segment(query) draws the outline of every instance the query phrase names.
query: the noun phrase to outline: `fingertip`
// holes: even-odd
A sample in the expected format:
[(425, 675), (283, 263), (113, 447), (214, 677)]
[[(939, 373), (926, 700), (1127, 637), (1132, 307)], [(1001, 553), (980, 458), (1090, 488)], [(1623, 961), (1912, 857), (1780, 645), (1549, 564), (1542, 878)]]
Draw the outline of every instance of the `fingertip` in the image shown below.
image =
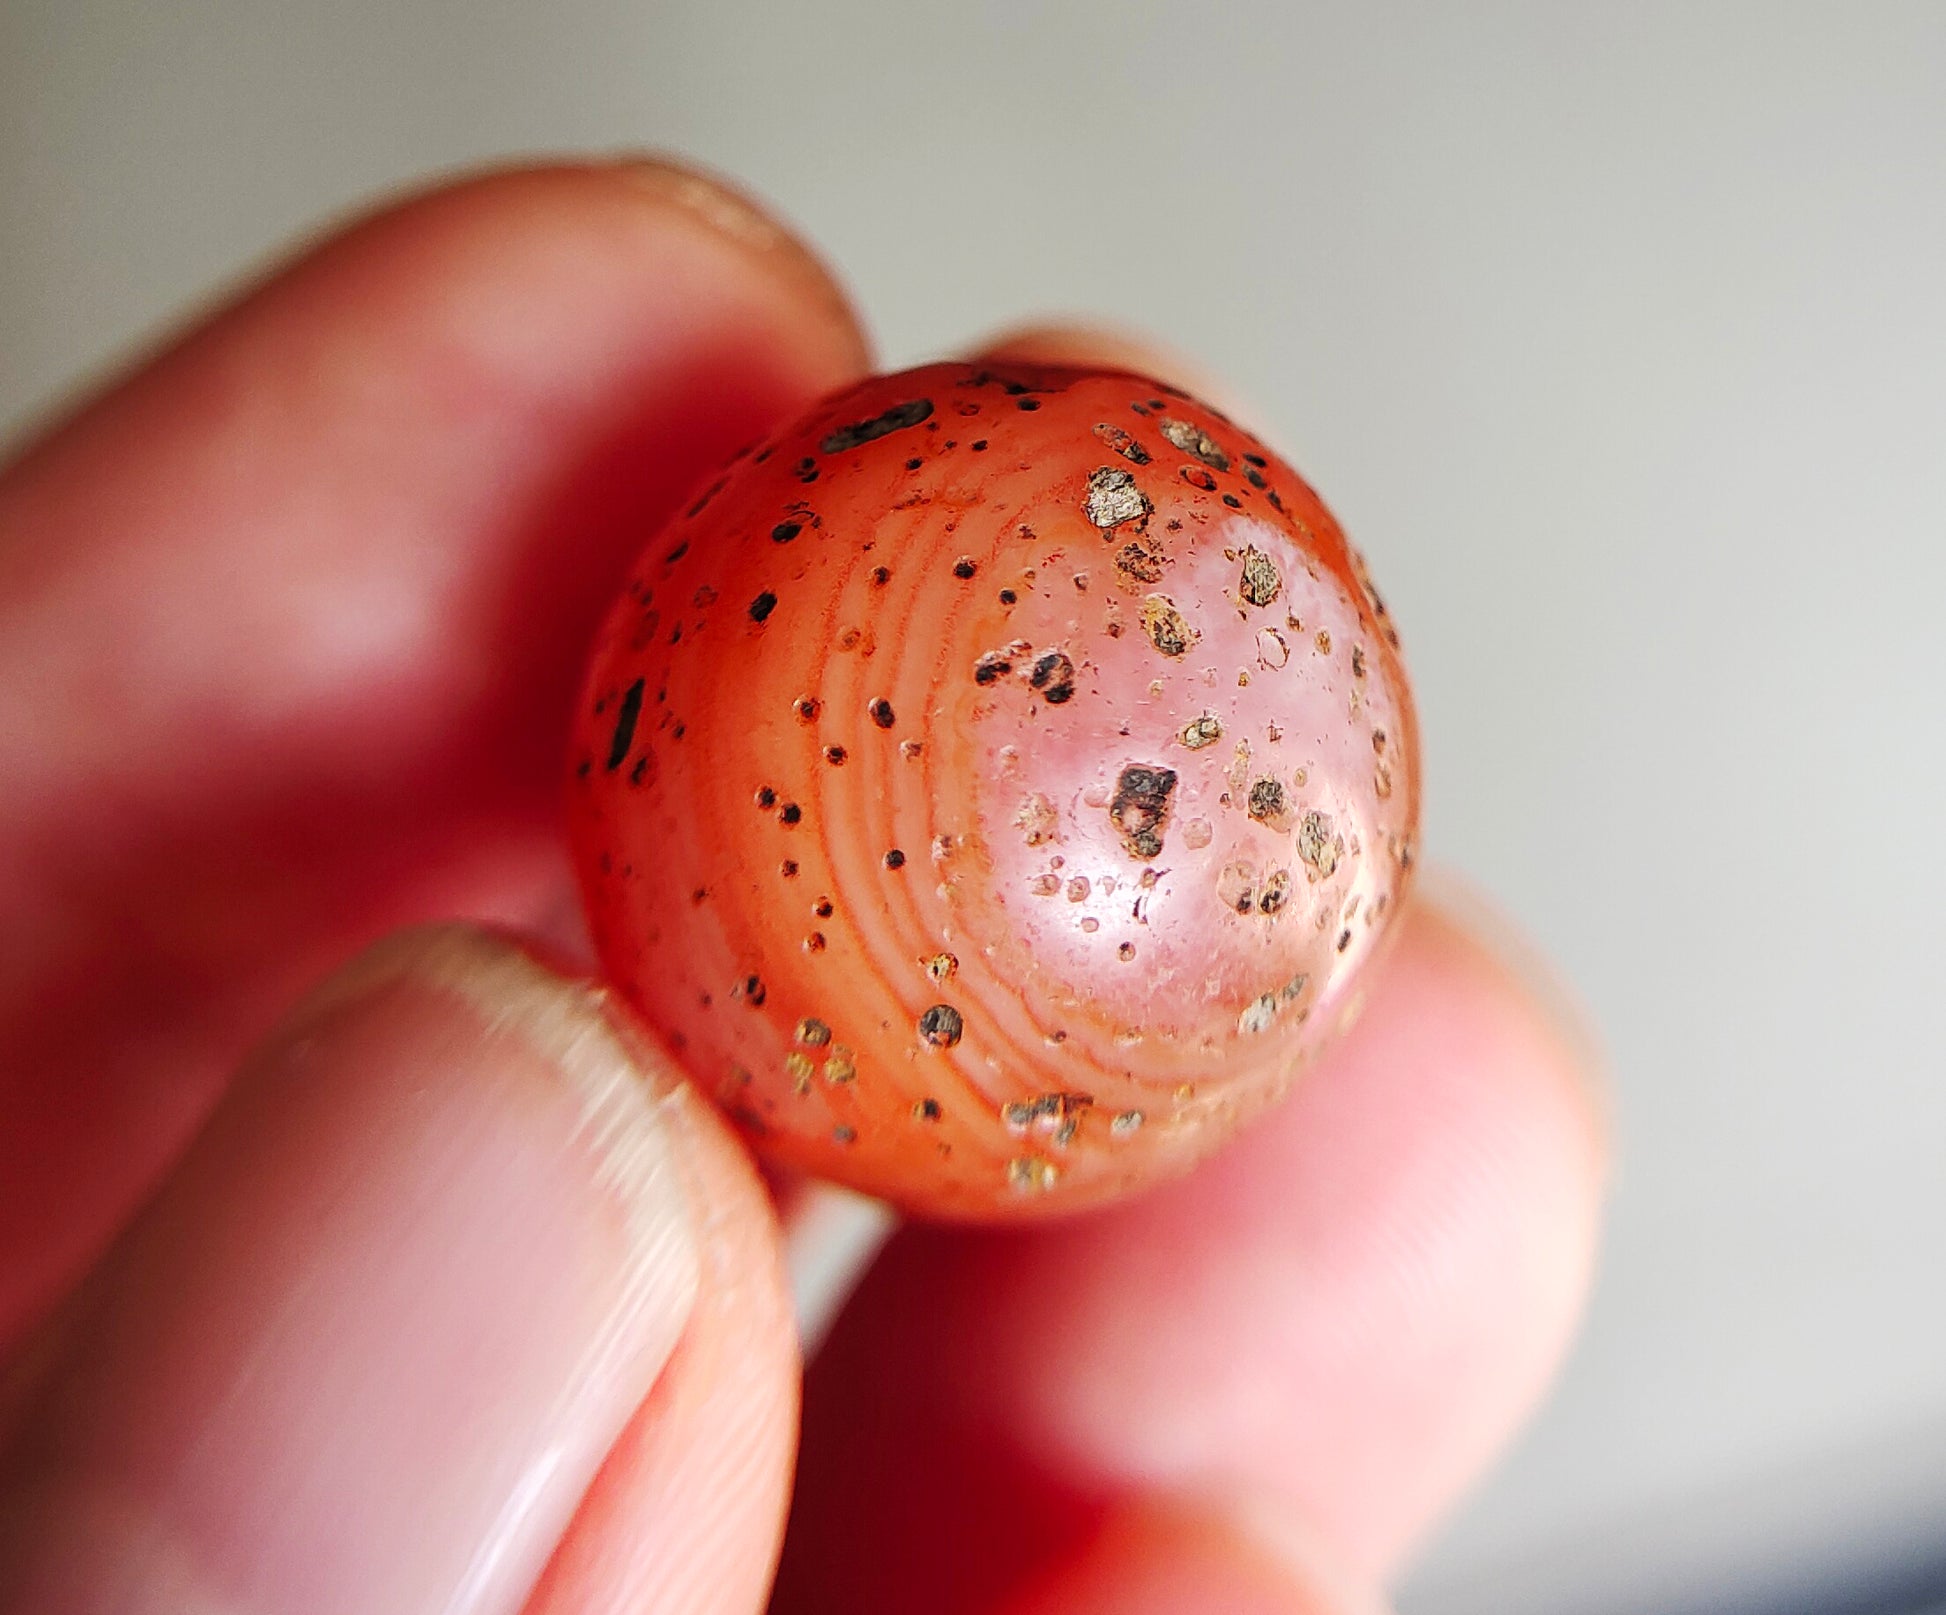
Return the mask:
[(1097, 1528), (1003, 1604), (1005, 1615), (1200, 1615), (1215, 1609), (1230, 1615), (1384, 1615), (1386, 1605), (1376, 1592), (1329, 1563), (1315, 1541), (1279, 1520), (1266, 1524), (1255, 1509), (1238, 1510), (1207, 1503), (1150, 1499), (1111, 1509)]
[[(1592, 1277), (1606, 1164), (1605, 1133), (1577, 1041), (1506, 953), (1436, 899), (1414, 896), (1356, 1024), (1278, 1110), (1195, 1176), (1017, 1254), (995, 1281), (1020, 1316), (1035, 1297), (1035, 1330), (1000, 1329), (987, 1359), (997, 1380), (1018, 1382), (1021, 1439), (1057, 1452), (1056, 1470), (1119, 1486), (1166, 1476), (1177, 1487), (1244, 1486), (1317, 1522), (1365, 1574), (1380, 1575), (1397, 1562), (1502, 1448), (1551, 1383), (1580, 1319)], [(1051, 1333), (1064, 1343), (1052, 1357), (1033, 1340)]]
[[(667, 154), (628, 154), (607, 159), (500, 165), (420, 188), (375, 208), (345, 239), (355, 239), (361, 229), (423, 235), (430, 247), (445, 239), (465, 255), (530, 239), (538, 251), (555, 250), (586, 262), (607, 251), (634, 257), (644, 277), (643, 291), (675, 306), (688, 294), (705, 294), (721, 301), (750, 300), (773, 316), (769, 338), (784, 341), (815, 392), (849, 381), (870, 367), (873, 351), (863, 323), (836, 269), (768, 204), (726, 177)], [(696, 262), (681, 263), (671, 249), (687, 241)], [(649, 269), (681, 279), (647, 279)]]
[(744, 314), (761, 319), (776, 355), (794, 360), (813, 395), (854, 379), (872, 365), (872, 347), (859, 314), (835, 267), (770, 205), (728, 178), (666, 153), (629, 153), (604, 158), (496, 165), (418, 187), (376, 205), (339, 237), (344, 244), (397, 232), (423, 251), (452, 250), (468, 260), (483, 251), (532, 251), (560, 284), (578, 263), (595, 278), (609, 254), (636, 269), (642, 294), (675, 308), (692, 299), (707, 305), (744, 305)]
[(1485, 889), (1450, 866), (1435, 864), (1422, 870), (1413, 901), (1427, 930), (1442, 937), (1458, 968), (1472, 968), (1499, 976), (1509, 987), (1503, 998), (1510, 1011), (1535, 1028), (1544, 1044), (1551, 1044), (1553, 1060), (1542, 1064), (1558, 1076), (1570, 1131), (1576, 1122), (1582, 1130), (1593, 1182), (1604, 1190), (1613, 1172), (1617, 1121), (1609, 1055), (1591, 1011), (1572, 981)]
[(1075, 320), (1037, 320), (1003, 328), (972, 345), (974, 358), (1118, 371), (1175, 384), (1237, 420), (1249, 423), (1262, 417), (1206, 364), (1153, 334), (1106, 322)]
[(729, 177), (668, 154), (648, 153), (621, 157), (597, 170), (636, 188), (654, 202), (672, 208), (743, 252), (755, 268), (803, 299), (808, 308), (824, 316), (815, 325), (830, 343), (834, 364), (845, 379), (872, 368), (873, 349), (851, 294), (834, 266), (801, 232), (783, 222), (775, 209)]

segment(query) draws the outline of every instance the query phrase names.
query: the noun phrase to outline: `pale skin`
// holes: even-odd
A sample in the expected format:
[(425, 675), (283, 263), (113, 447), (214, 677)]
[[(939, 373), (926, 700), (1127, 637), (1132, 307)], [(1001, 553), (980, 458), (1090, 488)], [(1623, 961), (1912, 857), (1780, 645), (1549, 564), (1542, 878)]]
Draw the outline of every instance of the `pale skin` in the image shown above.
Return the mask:
[[(1532, 1410), (1572, 1333), (1591, 1265), (1607, 1145), (1585, 1037), (1506, 930), (1452, 889), (1416, 898), (1362, 1021), (1285, 1107), (1193, 1178), (1096, 1217), (1028, 1232), (911, 1231), (896, 1238), (803, 1382), (780, 1270), (789, 1227), (746, 1153), (656, 1054), (613, 1026), (576, 971), (558, 812), (563, 723), (585, 643), (636, 546), (706, 467), (872, 361), (854, 314), (814, 255), (742, 197), (671, 165), (601, 164), (497, 174), (414, 194), (309, 247), (36, 436), (0, 474), (0, 1117), (0, 1612), (746, 1612), (760, 1609), (791, 1508), (774, 1608), (1062, 1615), (1364, 1610)], [(1000, 345), (1047, 359), (1181, 370), (1126, 340), (1045, 328)]]

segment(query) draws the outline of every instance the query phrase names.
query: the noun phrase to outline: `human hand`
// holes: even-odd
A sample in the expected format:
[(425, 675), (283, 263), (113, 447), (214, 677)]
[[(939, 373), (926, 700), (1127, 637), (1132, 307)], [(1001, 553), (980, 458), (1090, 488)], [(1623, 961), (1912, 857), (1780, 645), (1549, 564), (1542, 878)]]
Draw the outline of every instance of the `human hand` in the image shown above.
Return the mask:
[[(0, 1051), (0, 1612), (729, 1613), (762, 1608), (785, 1508), (798, 1421), (797, 1362), (773, 1203), (737, 1142), (571, 973), (573, 902), (556, 820), (562, 724), (595, 622), (643, 540), (706, 467), (868, 364), (854, 319), (817, 261), (748, 203), (670, 166), (618, 165), (494, 175), (400, 202), (304, 254), (34, 443), (0, 478), (0, 872), (7, 895)], [(1473, 911), (1416, 899), (1362, 1023), (1280, 1111), (1194, 1177), (1106, 1213), (1023, 1232), (912, 1229), (895, 1238), (810, 1371), (792, 1526), (773, 1608), (1029, 1614), (1364, 1610), (1401, 1556), (1494, 1453), (1545, 1383), (1579, 1309), (1605, 1151), (1577, 1036)], [(1045, 358), (1135, 359), (1075, 332), (1016, 342)]]

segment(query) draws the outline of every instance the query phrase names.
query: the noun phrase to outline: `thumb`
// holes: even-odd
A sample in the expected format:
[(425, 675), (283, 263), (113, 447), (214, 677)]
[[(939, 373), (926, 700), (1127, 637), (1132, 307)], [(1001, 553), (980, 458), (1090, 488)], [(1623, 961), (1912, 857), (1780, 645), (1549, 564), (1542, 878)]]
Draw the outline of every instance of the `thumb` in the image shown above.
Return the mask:
[[(694, 1426), (697, 1400), (669, 1382), (696, 1380), (691, 1325), (719, 1309), (724, 1251), (755, 1268), (727, 1285), (758, 1310), (740, 1342), (773, 1388), (764, 1429), (744, 1433), (743, 1484), (756, 1448), (757, 1503), (738, 1502), (736, 1554), (768, 1562), (788, 1463), (793, 1351), (775, 1280), (774, 1234), (755, 1181), (677, 1086), (609, 1022), (595, 993), (553, 975), (507, 943), (458, 927), (404, 934), (357, 962), (304, 1005), (251, 1061), (170, 1180), (11, 1374), (0, 1460), (0, 1612), (437, 1610), (476, 1615), (519, 1611), (596, 1505), (602, 1532), (631, 1526), (630, 1505), (654, 1506), (658, 1474), (683, 1455), (657, 1449), (658, 1421)], [(603, 1468), (622, 1445), (632, 1460), (619, 1477)]]

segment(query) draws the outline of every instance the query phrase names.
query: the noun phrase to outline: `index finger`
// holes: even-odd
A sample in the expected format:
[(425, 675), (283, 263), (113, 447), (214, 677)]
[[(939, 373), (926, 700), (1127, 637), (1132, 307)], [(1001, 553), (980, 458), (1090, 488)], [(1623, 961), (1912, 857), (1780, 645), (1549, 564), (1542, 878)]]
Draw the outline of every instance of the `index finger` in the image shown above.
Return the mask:
[(739, 445), (865, 367), (865, 343), (830, 274), (774, 222), (727, 189), (670, 165), (637, 163), (506, 172), (446, 186), (383, 209), (302, 256), (45, 435), (0, 477), (0, 876), (9, 896), (0, 1019), (0, 1344), (96, 1252), (188, 1137), (226, 1073), (301, 986), (387, 928), (442, 915), (513, 921), (568, 898), (554, 827), (564, 715), (593, 624), (628, 563), (674, 504)]

